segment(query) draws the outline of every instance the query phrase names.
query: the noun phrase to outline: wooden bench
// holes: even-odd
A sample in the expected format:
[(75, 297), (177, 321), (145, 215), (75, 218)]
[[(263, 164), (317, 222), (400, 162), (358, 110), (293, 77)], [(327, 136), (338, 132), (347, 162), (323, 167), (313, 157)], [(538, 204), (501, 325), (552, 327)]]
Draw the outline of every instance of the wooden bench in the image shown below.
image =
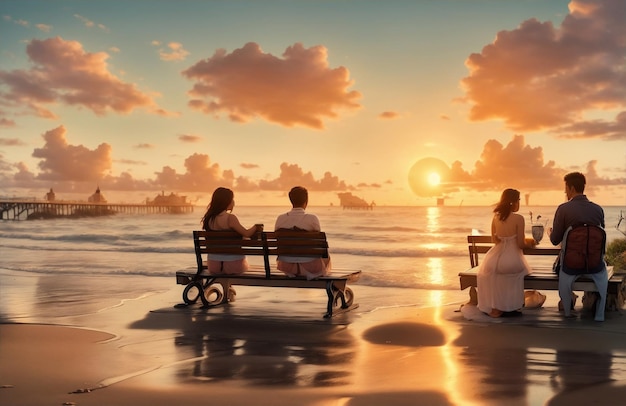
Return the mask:
[[(263, 232), (250, 239), (243, 238), (235, 232), (227, 231), (193, 231), (197, 269), (195, 273), (180, 271), (176, 273), (177, 284), (186, 285), (183, 294), (183, 300), (187, 305), (196, 303), (199, 297), (205, 306), (213, 306), (225, 304), (233, 300), (236, 293), (232, 286), (237, 285), (274, 287), (315, 288), (325, 289), (328, 299), (325, 317), (331, 317), (338, 313), (348, 311), (358, 306), (354, 301), (354, 294), (347, 284), (358, 280), (362, 271), (332, 270), (330, 275), (308, 280), (303, 277), (290, 277), (271, 267), (271, 258), (280, 255), (288, 255), (294, 257), (307, 257), (328, 258), (328, 243), (324, 232), (282, 231), (276, 232)], [(251, 265), (250, 269), (241, 275), (208, 275), (206, 259), (208, 253), (253, 256), (260, 256), (263, 260), (263, 266)]]
[[(479, 264), (479, 254), (485, 254), (494, 245), (490, 236), (467, 236), (468, 248), (470, 259), (471, 269), (459, 273), (461, 291), (469, 287), (475, 289), (477, 286), (477, 272)], [(549, 265), (543, 265), (536, 266), (531, 263), (531, 273), (525, 276), (524, 285), (524, 289), (551, 290), (558, 290), (558, 274), (554, 273)], [(613, 272), (613, 266), (607, 267), (609, 279), (607, 294), (607, 304), (618, 303), (617, 298), (624, 286), (624, 282), (626, 275), (620, 274), (616, 276)], [(537, 248), (524, 248), (523, 253), (527, 256), (537, 255), (550, 256), (554, 259), (560, 254), (560, 248), (555, 247), (543, 248), (535, 247)], [(583, 275), (579, 277), (573, 285), (573, 291), (592, 291), (597, 292), (597, 288), (592, 279)]]

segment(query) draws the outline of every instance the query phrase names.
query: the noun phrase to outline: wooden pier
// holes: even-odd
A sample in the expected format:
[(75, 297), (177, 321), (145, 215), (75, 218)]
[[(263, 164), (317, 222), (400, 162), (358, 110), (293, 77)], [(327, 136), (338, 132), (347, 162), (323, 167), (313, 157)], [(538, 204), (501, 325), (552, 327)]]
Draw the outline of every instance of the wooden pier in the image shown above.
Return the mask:
[(170, 214), (189, 213), (193, 212), (194, 208), (192, 204), (129, 204), (78, 202), (64, 201), (25, 200), (19, 199), (0, 199), (0, 212), (2, 220), (22, 220), (38, 218), (81, 217), (113, 215), (117, 213), (146, 214), (159, 213)]

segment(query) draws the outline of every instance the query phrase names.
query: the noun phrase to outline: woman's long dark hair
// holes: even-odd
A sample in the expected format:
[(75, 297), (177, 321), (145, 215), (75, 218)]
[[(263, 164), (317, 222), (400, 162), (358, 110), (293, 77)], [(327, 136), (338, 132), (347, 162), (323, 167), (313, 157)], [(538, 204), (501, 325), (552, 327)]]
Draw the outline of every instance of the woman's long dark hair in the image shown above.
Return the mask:
[(512, 206), (519, 201), (520, 197), (520, 191), (513, 189), (505, 189), (502, 193), (500, 200), (493, 211), (498, 214), (499, 220), (504, 221), (508, 218), (512, 211)]
[(207, 231), (210, 230), (209, 224), (216, 218), (217, 214), (218, 215), (227, 209), (231, 202), (233, 201), (234, 195), (233, 191), (227, 188), (222, 187), (218, 187), (213, 193), (211, 201), (209, 205), (205, 214), (202, 219), (202, 228)]

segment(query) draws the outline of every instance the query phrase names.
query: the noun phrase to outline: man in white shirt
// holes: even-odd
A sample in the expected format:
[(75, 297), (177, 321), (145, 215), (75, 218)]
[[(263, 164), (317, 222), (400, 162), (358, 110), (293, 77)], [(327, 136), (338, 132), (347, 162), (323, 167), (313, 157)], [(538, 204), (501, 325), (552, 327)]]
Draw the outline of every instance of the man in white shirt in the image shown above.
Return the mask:
[[(307, 231), (321, 231), (319, 219), (314, 214), (306, 213), (305, 210), (308, 204), (308, 192), (306, 188), (300, 186), (296, 186), (291, 189), (289, 193), (289, 198), (292, 204), (292, 208), (289, 212), (279, 215), (275, 223), (275, 230), (285, 229)], [(306, 276), (309, 280), (319, 276), (327, 275), (331, 269), (330, 258), (315, 258), (297, 257), (279, 256), (277, 260), (277, 266), (279, 270), (292, 277), (299, 276)]]

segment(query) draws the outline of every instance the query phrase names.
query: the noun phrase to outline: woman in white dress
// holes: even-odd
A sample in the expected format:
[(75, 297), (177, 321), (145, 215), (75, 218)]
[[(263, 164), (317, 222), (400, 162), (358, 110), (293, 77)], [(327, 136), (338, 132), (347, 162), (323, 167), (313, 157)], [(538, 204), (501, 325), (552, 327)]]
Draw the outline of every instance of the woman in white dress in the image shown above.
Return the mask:
[(514, 189), (505, 189), (502, 194), (500, 200), (495, 208), (491, 226), (492, 239), (495, 245), (486, 253), (477, 273), (478, 307), (481, 311), (493, 317), (499, 317), (505, 313), (518, 312), (524, 306), (524, 277), (531, 271), (521, 249), (527, 247), (534, 246), (534, 242), (530, 244), (526, 244), (525, 233), (525, 221), (523, 216), (516, 213), (519, 209), (520, 203), (520, 192)]

